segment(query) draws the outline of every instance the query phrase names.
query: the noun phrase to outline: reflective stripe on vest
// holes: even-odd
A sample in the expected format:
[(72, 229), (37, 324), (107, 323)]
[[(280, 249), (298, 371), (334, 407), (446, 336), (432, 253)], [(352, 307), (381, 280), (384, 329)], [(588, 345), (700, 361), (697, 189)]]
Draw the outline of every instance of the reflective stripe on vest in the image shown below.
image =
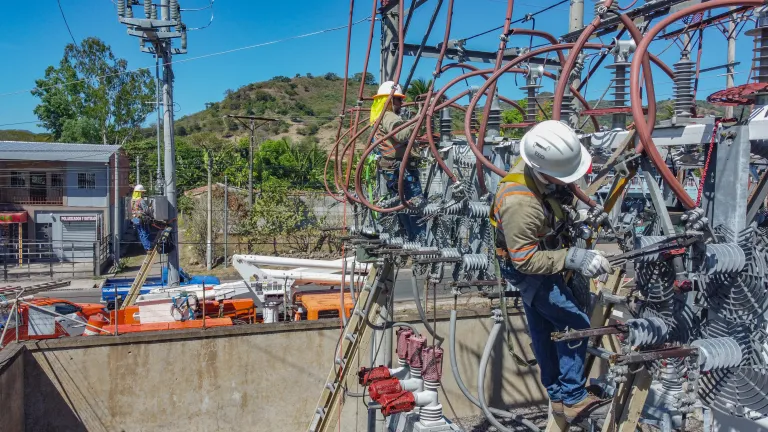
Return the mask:
[[(407, 143), (405, 144), (399, 142), (393, 138), (389, 138), (381, 142), (379, 146), (379, 151), (383, 157), (390, 158), (397, 158), (397, 152), (407, 147)], [(376, 134), (376, 139), (379, 140), (386, 135), (379, 130)]]

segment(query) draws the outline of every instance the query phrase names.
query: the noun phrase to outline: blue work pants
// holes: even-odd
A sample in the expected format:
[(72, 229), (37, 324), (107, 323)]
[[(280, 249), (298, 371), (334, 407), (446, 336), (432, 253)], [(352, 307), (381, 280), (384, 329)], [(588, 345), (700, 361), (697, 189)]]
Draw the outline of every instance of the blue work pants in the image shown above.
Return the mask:
[(525, 275), (515, 269), (508, 263), (500, 260), (502, 277), (513, 286), (517, 287), (521, 293), (534, 353), (540, 369), (541, 381), (552, 401), (560, 401), (569, 405), (578, 403), (586, 397), (584, 370), (588, 339), (559, 342), (551, 340), (551, 333), (572, 330), (582, 330), (590, 327), (590, 321), (586, 314), (579, 309), (570, 290), (566, 285), (562, 275)]
[(149, 224), (144, 222), (139, 218), (133, 218), (132, 222), (136, 228), (138, 233), (139, 239), (145, 251), (149, 251), (152, 247), (150, 239), (150, 233)]

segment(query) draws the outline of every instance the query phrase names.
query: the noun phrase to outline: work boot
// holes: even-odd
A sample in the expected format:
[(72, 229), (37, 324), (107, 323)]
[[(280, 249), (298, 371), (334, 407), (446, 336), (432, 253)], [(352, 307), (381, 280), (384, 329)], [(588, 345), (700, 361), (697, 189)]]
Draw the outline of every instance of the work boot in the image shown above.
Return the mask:
[(567, 421), (570, 423), (577, 423), (589, 417), (603, 417), (607, 414), (612, 398), (602, 399), (592, 394), (588, 394), (582, 401), (572, 405), (564, 404), (564, 409), (563, 411)]
[(562, 417), (564, 414), (564, 406), (562, 401), (553, 401), (549, 402), (551, 403), (552, 412), (554, 416)]

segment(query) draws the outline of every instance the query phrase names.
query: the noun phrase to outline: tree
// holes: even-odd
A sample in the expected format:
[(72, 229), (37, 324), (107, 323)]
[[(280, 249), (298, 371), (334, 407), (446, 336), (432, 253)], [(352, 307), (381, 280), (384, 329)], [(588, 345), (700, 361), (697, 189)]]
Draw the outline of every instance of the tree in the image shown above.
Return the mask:
[(406, 91), (407, 101), (415, 101), (417, 96), (428, 93), (427, 92), (432, 83), (432, 79), (428, 81), (422, 78), (419, 78), (412, 81)]
[(58, 67), (50, 66), (46, 69), (44, 78), (36, 80), (36, 87), (30, 92), (41, 100), (34, 110), (44, 128), (50, 131), (55, 140), (67, 140), (82, 142), (98, 140), (104, 144), (122, 144), (131, 139), (154, 107), (151, 103), (155, 97), (155, 83), (148, 70), (128, 71), (127, 60), (114, 57), (110, 47), (98, 38), (90, 37), (83, 40), (79, 47), (68, 43)]
[[(365, 84), (368, 85), (376, 85), (377, 83), (375, 77), (372, 73), (368, 72), (366, 72), (365, 80)], [(359, 73), (354, 74), (351, 81), (355, 81), (360, 82), (362, 78), (362, 72), (357, 72)]]

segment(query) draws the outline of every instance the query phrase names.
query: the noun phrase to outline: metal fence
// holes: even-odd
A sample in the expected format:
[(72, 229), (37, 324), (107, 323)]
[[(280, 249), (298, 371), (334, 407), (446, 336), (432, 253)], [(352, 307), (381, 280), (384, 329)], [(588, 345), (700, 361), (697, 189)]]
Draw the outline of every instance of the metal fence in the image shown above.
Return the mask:
[(105, 237), (97, 241), (59, 241), (18, 243), (6, 243), (0, 244), (0, 273), (4, 281), (45, 276), (52, 278), (59, 276), (81, 277), (91, 275), (100, 276), (103, 269), (108, 262), (112, 258), (109, 238)]

